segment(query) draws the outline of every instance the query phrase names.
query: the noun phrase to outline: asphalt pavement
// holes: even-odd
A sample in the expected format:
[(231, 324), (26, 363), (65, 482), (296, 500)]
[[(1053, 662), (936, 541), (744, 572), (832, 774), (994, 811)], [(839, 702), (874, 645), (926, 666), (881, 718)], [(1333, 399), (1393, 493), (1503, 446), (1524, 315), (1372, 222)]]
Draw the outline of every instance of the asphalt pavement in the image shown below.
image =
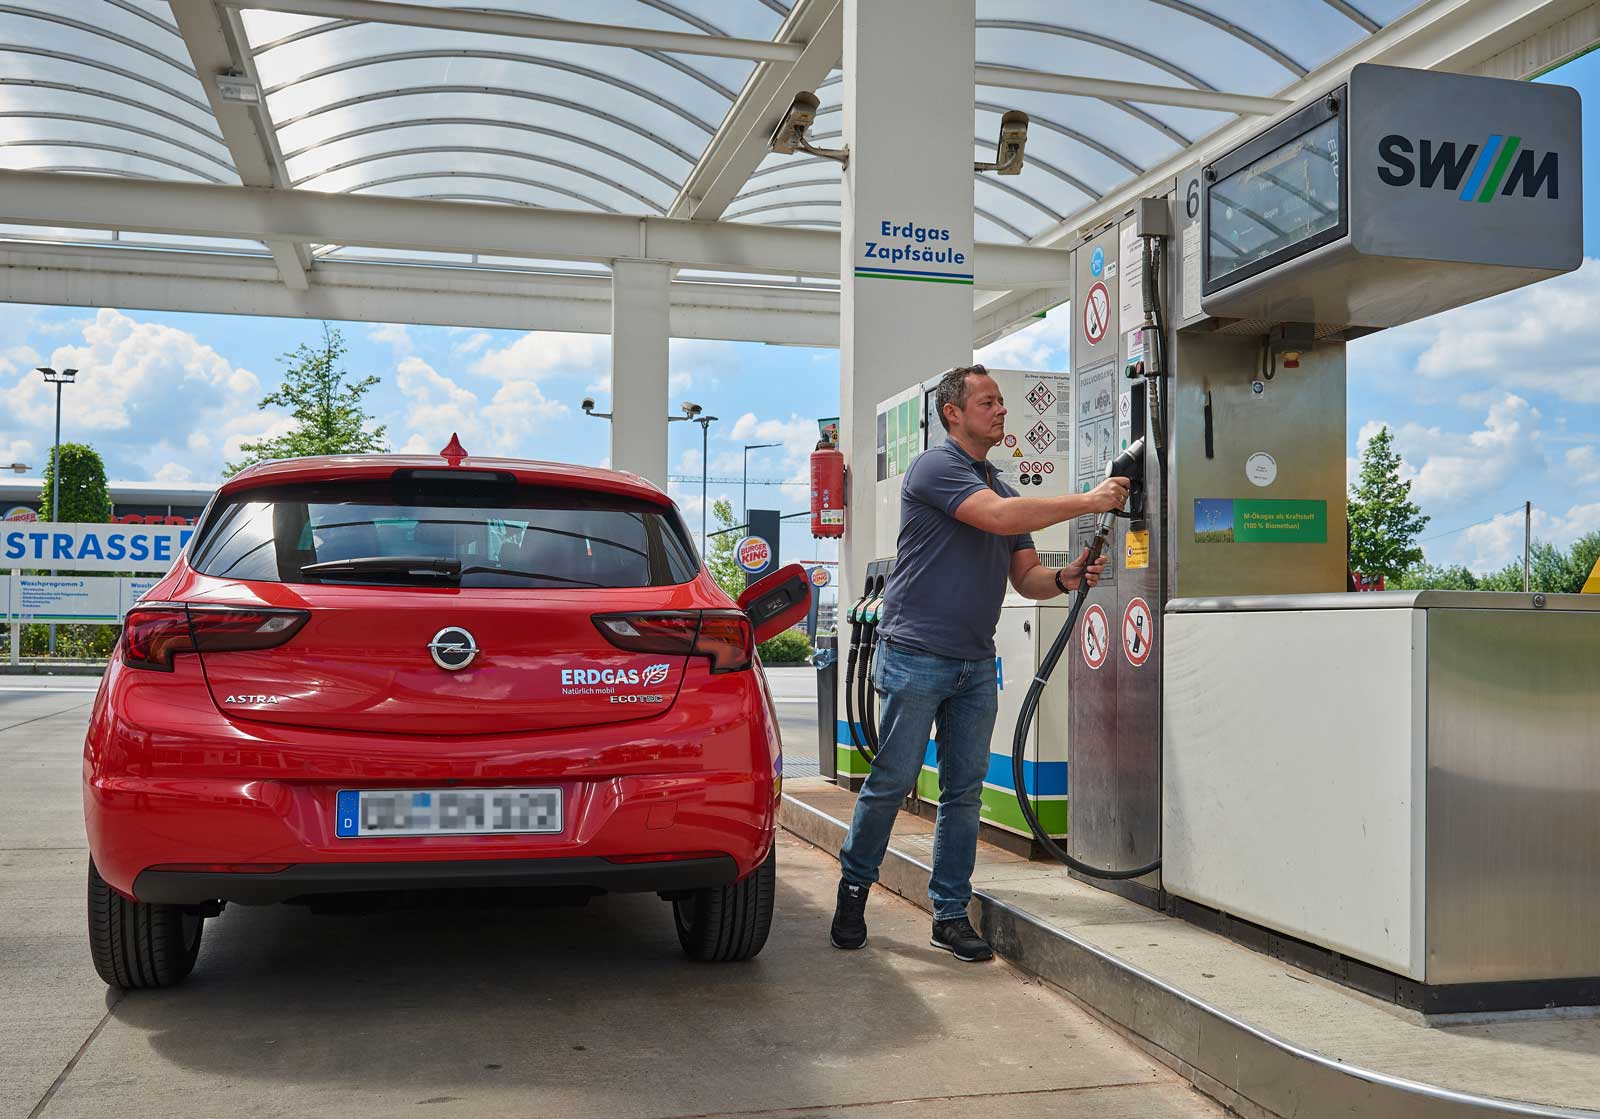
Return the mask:
[[(196, 973), (172, 991), (113, 993), (95, 977), (86, 946), (79, 754), (95, 681), (0, 680), (0, 1112), (0, 1117), (341, 1116), (519, 1116), (627, 1119), (724, 1116), (957, 1119), (975, 1115), (1193, 1117), (1223, 1114), (1182, 1080), (1059, 995), (1001, 964), (962, 965), (928, 946), (926, 915), (891, 895), (876, 891), (868, 911), (872, 938), (863, 952), (840, 952), (826, 942), (838, 864), (793, 837), (780, 835), (778, 914), (766, 952), (746, 965), (696, 965), (680, 956), (667, 905), (651, 896), (602, 897), (583, 907), (417, 908), (322, 916), (295, 907), (231, 908), (209, 923)], [(778, 670), (774, 691), (802, 699), (799, 670)]]

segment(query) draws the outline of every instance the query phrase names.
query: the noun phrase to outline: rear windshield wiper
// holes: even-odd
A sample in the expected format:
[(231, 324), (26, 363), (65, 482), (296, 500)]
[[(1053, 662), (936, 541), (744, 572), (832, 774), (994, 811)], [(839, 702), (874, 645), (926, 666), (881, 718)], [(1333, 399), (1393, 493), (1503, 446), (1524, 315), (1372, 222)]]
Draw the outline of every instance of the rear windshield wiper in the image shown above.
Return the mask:
[(453, 558), (422, 556), (369, 556), (339, 559), (303, 565), (299, 570), (302, 575), (374, 574), (419, 575), (455, 579), (463, 572), (461, 562)]
[(567, 584), (594, 587), (604, 587), (605, 584), (586, 580), (570, 578), (539, 572), (496, 565), (476, 564), (460, 568), (458, 574), (462, 576), (475, 573), (496, 573), (528, 578), (547, 580)]

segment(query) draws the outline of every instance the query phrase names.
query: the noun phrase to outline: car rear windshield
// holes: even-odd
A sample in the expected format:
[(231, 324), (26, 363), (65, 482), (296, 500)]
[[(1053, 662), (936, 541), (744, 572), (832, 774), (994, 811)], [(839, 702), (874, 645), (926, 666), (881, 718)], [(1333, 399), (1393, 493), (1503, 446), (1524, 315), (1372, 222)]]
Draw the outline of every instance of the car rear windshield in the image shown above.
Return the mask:
[(654, 586), (687, 582), (698, 572), (696, 553), (676, 511), (644, 501), (581, 490), (518, 485), (507, 476), (486, 475), (483, 480), (289, 485), (243, 492), (218, 504), (199, 531), (189, 553), (191, 566), (205, 575), (241, 580), (293, 583), (543, 588)]

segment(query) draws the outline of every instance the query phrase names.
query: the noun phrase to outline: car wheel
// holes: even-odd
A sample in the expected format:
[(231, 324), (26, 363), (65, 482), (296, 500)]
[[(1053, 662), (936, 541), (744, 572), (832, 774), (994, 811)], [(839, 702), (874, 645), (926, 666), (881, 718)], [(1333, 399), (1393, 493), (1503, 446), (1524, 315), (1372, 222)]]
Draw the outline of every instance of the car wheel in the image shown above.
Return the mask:
[(776, 854), (775, 844), (764, 862), (744, 879), (731, 885), (697, 890), (686, 898), (672, 901), (679, 940), (685, 953), (693, 959), (705, 961), (738, 961), (752, 959), (763, 949), (770, 930), (775, 900)]
[(178, 906), (131, 901), (113, 891), (99, 874), (91, 859), (88, 871), (87, 903), (90, 946), (95, 969), (106, 984), (121, 989), (159, 988), (175, 985), (191, 973), (198, 955), (204, 918)]

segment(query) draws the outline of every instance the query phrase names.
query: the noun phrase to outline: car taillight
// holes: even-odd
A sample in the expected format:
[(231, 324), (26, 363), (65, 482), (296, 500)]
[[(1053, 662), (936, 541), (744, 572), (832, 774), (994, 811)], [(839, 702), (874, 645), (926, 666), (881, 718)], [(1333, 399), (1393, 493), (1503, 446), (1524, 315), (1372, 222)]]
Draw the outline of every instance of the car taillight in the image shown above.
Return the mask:
[(595, 616), (593, 620), (598, 630), (612, 644), (627, 651), (705, 656), (710, 660), (713, 674), (749, 669), (754, 655), (753, 636), (748, 619), (740, 611), (659, 611)]
[(187, 607), (181, 604), (147, 604), (134, 607), (125, 618), (122, 640), (122, 661), (129, 666), (148, 670), (173, 671), (173, 658), (180, 653), (193, 652), (255, 650), (271, 648), (287, 642), (310, 618), (307, 611), (269, 608), (242, 608), (205, 606)]
[(696, 638), (694, 653), (710, 657), (712, 673), (719, 673), (743, 670), (750, 667), (754, 656), (753, 634), (748, 618), (741, 612), (706, 611), (702, 613), (700, 630)]

